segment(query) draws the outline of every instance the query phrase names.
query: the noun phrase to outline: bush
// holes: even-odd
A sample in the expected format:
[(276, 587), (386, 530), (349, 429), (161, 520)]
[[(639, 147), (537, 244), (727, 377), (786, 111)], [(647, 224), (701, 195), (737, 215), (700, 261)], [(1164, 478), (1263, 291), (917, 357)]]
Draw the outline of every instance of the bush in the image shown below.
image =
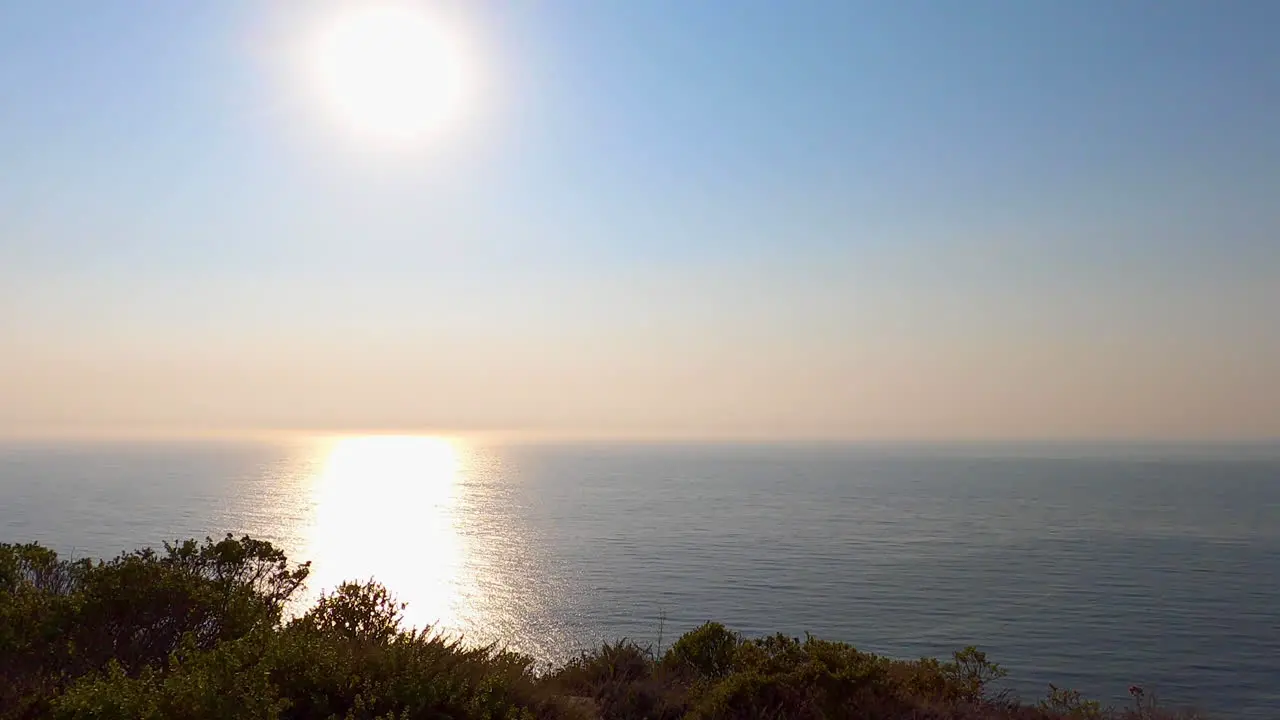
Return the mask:
[(684, 717), (684, 692), (674, 677), (655, 662), (653, 651), (625, 639), (614, 643), (606, 643), (594, 652), (583, 653), (543, 679), (544, 688), (552, 694), (588, 698), (601, 717), (622, 720), (642, 719), (659, 720)]
[(1003, 700), (988, 697), (989, 684), (1004, 673), (973, 647), (957, 652), (950, 663), (934, 660), (898, 661), (859, 651), (849, 645), (808, 637), (804, 640), (778, 635), (745, 641), (718, 623), (708, 623), (680, 637), (658, 662), (651, 652), (632, 643), (607, 644), (572, 661), (549, 678), (559, 692), (593, 698), (604, 718), (636, 719), (647, 718), (769, 718), (926, 717), (935, 712), (980, 712), (988, 714), (959, 717), (998, 717)]
[(1079, 691), (1057, 687), (1051, 684), (1046, 698), (1040, 701), (1038, 706), (1043, 709), (1054, 712), (1059, 716), (1073, 720), (1100, 720), (1103, 716), (1103, 711), (1100, 703), (1086, 699)]
[(739, 638), (719, 623), (709, 622), (677, 639), (663, 660), (671, 666), (690, 670), (703, 678), (721, 678), (731, 671), (739, 642)]
[(700, 718), (828, 718), (866, 716), (907, 717), (940, 705), (982, 704), (988, 678), (999, 676), (999, 669), (987, 663), (984, 656), (971, 648), (956, 655), (956, 662), (943, 664), (929, 658), (913, 662), (893, 660), (860, 651), (847, 644), (825, 641), (811, 637), (801, 640), (777, 635), (738, 644), (729, 670), (721, 674), (724, 680), (697, 690), (690, 716)]
[(73, 680), (100, 673), (136, 678), (149, 668), (163, 670), (181, 644), (190, 650), (211, 650), (223, 641), (234, 641), (256, 630), (268, 630), (278, 625), (285, 605), (307, 577), (308, 566), (290, 566), (283, 553), (264, 541), (227, 536), (224, 540), (166, 545), (163, 554), (146, 549), (101, 562), (59, 560), (54, 552), (36, 545), (0, 545), (0, 650), (0, 717), (44, 717), (49, 711), (49, 702)]
[(281, 697), (269, 678), (268, 666), (261, 662), (258, 643), (244, 640), (227, 642), (208, 652), (195, 649), (193, 636), (188, 636), (185, 646), (171, 658), (167, 668), (146, 667), (136, 677), (129, 677), (119, 663), (111, 662), (104, 672), (88, 675), (74, 682), (63, 694), (52, 701), (53, 717), (59, 720), (166, 720), (172, 718), (189, 718), (193, 720), (277, 720), (289, 703)]
[(380, 585), (343, 584), (335, 594), (321, 599), (316, 607), (281, 629), (268, 659), (272, 683), (290, 703), (280, 718), (452, 717), (512, 720), (536, 717), (545, 705), (537, 691), (530, 658), (488, 647), (471, 648), (428, 631), (406, 630), (399, 628), (400, 605)]
[(1108, 712), (1074, 692), (1052, 688), (1048, 698), (1031, 707), (990, 691), (1004, 671), (971, 646), (948, 659), (895, 660), (860, 651), (849, 644), (779, 635), (745, 640), (718, 623), (708, 623), (680, 637), (662, 657), (628, 640), (606, 644), (546, 673), (534, 673), (532, 659), (489, 646), (471, 647), (428, 630), (407, 630), (401, 626), (402, 603), (376, 582), (343, 584), (295, 619), (285, 619), (283, 610), (307, 577), (308, 566), (290, 564), (284, 554), (264, 541), (230, 537), (166, 545), (162, 553), (145, 549), (100, 562), (63, 560), (39, 545), (0, 545), (0, 720), (51, 718), (59, 720), (241, 720), (404, 720), (414, 718), (450, 718), (456, 720), (676, 720), (876, 718), (930, 720), (1074, 720), (1171, 718), (1140, 688), (1133, 688), (1134, 708)]

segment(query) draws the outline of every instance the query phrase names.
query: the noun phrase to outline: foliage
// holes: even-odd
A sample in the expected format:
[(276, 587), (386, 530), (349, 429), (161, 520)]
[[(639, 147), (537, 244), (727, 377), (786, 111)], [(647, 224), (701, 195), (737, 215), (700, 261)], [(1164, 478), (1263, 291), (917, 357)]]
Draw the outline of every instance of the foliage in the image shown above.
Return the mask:
[(544, 685), (551, 694), (590, 698), (602, 718), (641, 718), (663, 720), (682, 717), (684, 713), (683, 688), (676, 678), (657, 663), (651, 650), (624, 639), (614, 643), (606, 643), (594, 652), (585, 652), (545, 678)]
[(166, 545), (163, 553), (145, 549), (100, 562), (59, 560), (54, 552), (37, 545), (0, 545), (0, 683), (0, 717), (35, 717), (47, 714), (49, 701), (72, 679), (105, 672), (127, 677), (139, 677), (145, 669), (164, 670), (180, 645), (195, 650), (210, 650), (219, 644), (279, 625), (285, 604), (307, 578), (308, 566), (290, 566), (283, 553), (262, 540), (228, 538)]
[(669, 665), (685, 669), (707, 678), (722, 678), (731, 671), (740, 639), (719, 623), (709, 622), (702, 626), (685, 634), (676, 641), (667, 653), (664, 661)]
[(913, 717), (942, 708), (997, 708), (995, 700), (987, 698), (989, 683), (1004, 674), (973, 647), (957, 653), (951, 663), (928, 659), (911, 662), (898, 661), (858, 651), (851, 646), (808, 637), (804, 640), (778, 635), (746, 641), (717, 623), (708, 623), (680, 637), (662, 657), (655, 659), (649, 650), (627, 642), (604, 645), (597, 652), (584, 654), (551, 676), (548, 681), (561, 692), (592, 697), (606, 718), (780, 718)]
[(541, 707), (529, 658), (488, 647), (471, 648), (428, 631), (404, 630), (398, 626), (401, 605), (377, 584), (345, 584), (300, 618), (284, 626), (269, 658), (272, 682), (291, 703), (280, 718), (314, 718), (439, 717), (509, 719), (536, 717)]
[(859, 651), (850, 645), (820, 640), (811, 636), (801, 640), (778, 635), (738, 644), (729, 669), (721, 675), (724, 679), (694, 693), (691, 716), (702, 718), (777, 717), (814, 718), (854, 717), (861, 715), (905, 716), (939, 705), (980, 704), (984, 699), (987, 679), (1001, 676), (998, 669), (972, 648), (956, 655), (955, 663), (941, 663), (932, 659), (902, 662)]
[(1057, 714), (1062, 717), (1074, 720), (1098, 720), (1103, 717), (1103, 711), (1099, 702), (1085, 699), (1079, 691), (1057, 687), (1051, 684), (1046, 698), (1040, 701), (1039, 707)]
[(974, 647), (959, 651), (950, 659), (893, 660), (840, 643), (779, 635), (746, 640), (717, 623), (708, 623), (682, 636), (662, 655), (624, 639), (585, 653), (557, 669), (537, 675), (530, 658), (491, 647), (472, 647), (430, 631), (405, 629), (400, 622), (404, 605), (374, 582), (343, 584), (296, 618), (285, 618), (285, 608), (307, 577), (308, 566), (290, 564), (282, 552), (262, 540), (229, 537), (164, 546), (163, 553), (144, 549), (101, 562), (63, 560), (41, 545), (0, 545), (0, 719), (115, 720), (134, 719), (253, 720), (400, 720), (422, 718), (505, 720), (675, 719), (852, 718), (979, 720), (1076, 720), (1169, 718), (1141, 688), (1133, 687), (1134, 708), (1109, 712), (1075, 692), (1054, 687), (1037, 706), (1025, 706), (992, 690), (1005, 672)]

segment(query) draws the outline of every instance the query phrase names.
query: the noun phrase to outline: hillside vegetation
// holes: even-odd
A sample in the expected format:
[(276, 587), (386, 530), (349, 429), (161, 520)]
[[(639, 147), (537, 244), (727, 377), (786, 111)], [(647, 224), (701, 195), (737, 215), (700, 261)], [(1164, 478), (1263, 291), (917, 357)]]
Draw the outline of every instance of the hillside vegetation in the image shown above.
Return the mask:
[(896, 660), (862, 652), (844, 643), (776, 636), (747, 640), (712, 622), (688, 633), (660, 653), (626, 641), (605, 645), (555, 669), (538, 670), (531, 658), (492, 647), (471, 647), (426, 630), (406, 629), (400, 624), (402, 606), (379, 584), (345, 584), (296, 617), (286, 617), (285, 608), (307, 579), (308, 565), (291, 564), (280, 550), (261, 540), (229, 537), (130, 552), (107, 561), (65, 560), (43, 546), (0, 544), (0, 719), (54, 718), (66, 720), (395, 719), (509, 720), (614, 718), (623, 719), (824, 718), (1010, 720), (1111, 717), (1133, 719), (1192, 717), (1163, 713), (1136, 687), (1133, 707), (1107, 711), (1069, 691), (1053, 689), (1044, 700), (1026, 704), (992, 689), (1004, 672), (973, 647), (946, 659)]

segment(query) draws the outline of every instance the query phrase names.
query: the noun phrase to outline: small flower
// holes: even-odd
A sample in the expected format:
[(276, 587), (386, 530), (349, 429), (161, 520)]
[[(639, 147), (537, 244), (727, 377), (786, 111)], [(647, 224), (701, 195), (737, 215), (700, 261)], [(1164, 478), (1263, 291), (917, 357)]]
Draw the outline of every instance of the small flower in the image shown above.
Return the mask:
[(1144, 691), (1143, 688), (1137, 685), (1131, 685), (1128, 690), (1129, 693), (1135, 697), (1140, 697), (1144, 695)]

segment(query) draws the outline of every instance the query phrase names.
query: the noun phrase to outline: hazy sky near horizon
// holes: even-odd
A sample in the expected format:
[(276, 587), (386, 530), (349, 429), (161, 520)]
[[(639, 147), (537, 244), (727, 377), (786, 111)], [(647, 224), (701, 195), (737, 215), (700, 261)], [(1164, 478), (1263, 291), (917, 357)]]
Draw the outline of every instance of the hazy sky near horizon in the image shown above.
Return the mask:
[(315, 24), (323, 2), (72, 1), (0, 3), (0, 433), (362, 428), (520, 431), (536, 433), (804, 438), (1280, 437), (1280, 3), (1238, 1), (600, 2), (594, 0), (446, 3), (465, 45), (475, 95), (464, 117), (425, 146), (395, 151), (363, 145), (324, 122), (284, 67), (283, 50)]

